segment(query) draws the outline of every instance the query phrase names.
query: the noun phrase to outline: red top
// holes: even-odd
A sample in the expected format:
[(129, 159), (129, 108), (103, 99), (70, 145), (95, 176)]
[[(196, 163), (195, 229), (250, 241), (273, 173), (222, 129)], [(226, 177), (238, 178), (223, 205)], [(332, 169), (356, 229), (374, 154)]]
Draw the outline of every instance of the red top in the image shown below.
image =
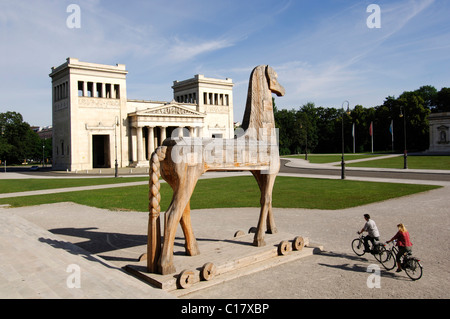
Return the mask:
[(412, 244), (410, 240), (409, 232), (402, 232), (398, 231), (396, 235), (390, 240), (392, 240), (396, 239), (397, 241), (397, 246), (409, 247), (413, 245)]

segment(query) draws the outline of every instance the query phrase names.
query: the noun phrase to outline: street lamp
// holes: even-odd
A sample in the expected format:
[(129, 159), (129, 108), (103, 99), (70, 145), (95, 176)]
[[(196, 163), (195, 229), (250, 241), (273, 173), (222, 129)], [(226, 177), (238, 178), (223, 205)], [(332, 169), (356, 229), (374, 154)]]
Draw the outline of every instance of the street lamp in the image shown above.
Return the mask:
[(344, 101), (342, 104), (342, 138), (342, 147), (341, 174), (341, 179), (345, 179), (345, 169), (344, 150), (344, 115), (345, 113), (344, 104), (347, 104), (347, 112), (345, 112), (349, 115), (350, 114), (349, 103), (348, 101)]
[[(308, 135), (307, 128), (305, 125), (305, 160), (308, 160), (308, 154), (307, 150), (308, 142)], [(303, 126), (301, 123), (300, 126), (301, 130), (303, 127)]]
[(115, 178), (119, 177), (118, 176), (118, 167), (117, 144), (117, 126), (119, 126), (119, 121), (117, 116), (116, 115), (114, 128), (115, 138)]
[(45, 143), (44, 145), (45, 140), (43, 140), (42, 151), (42, 167), (45, 167)]
[(403, 118), (404, 134), (404, 169), (406, 169), (408, 168), (407, 159), (407, 149), (406, 126), (406, 110), (403, 111), (403, 106), (400, 106), (400, 113), (399, 117), (402, 118)]

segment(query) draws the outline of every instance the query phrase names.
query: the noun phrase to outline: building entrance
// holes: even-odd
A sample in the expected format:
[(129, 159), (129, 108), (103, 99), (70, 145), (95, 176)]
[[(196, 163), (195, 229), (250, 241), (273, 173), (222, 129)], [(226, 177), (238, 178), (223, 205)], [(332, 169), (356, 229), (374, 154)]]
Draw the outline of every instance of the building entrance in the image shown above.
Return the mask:
[(93, 168), (111, 168), (110, 153), (110, 142), (109, 135), (93, 135), (92, 137), (93, 153)]

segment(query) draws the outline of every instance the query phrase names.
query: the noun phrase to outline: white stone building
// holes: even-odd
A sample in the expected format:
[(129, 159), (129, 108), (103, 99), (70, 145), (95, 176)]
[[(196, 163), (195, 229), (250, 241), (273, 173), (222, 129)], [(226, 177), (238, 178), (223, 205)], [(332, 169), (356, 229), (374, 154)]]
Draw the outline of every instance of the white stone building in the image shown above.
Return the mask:
[(165, 138), (177, 134), (181, 134), (199, 137), (214, 137), (233, 138), (234, 133), (233, 120), (233, 84), (231, 79), (215, 79), (197, 75), (193, 78), (183, 81), (174, 81), (172, 86), (174, 95), (171, 102), (135, 100), (127, 99), (126, 81), (127, 71), (124, 64), (118, 64), (114, 66), (83, 62), (75, 58), (68, 58), (65, 63), (57, 67), (53, 67), (50, 76), (52, 80), (53, 169), (74, 171), (98, 168), (113, 168), (117, 159), (118, 167), (137, 167), (148, 166), (148, 160), (156, 147), (160, 145)]
[(429, 115), (429, 119), (430, 145), (428, 151), (430, 153), (450, 153), (450, 112), (445, 112), (443, 113), (433, 113)]

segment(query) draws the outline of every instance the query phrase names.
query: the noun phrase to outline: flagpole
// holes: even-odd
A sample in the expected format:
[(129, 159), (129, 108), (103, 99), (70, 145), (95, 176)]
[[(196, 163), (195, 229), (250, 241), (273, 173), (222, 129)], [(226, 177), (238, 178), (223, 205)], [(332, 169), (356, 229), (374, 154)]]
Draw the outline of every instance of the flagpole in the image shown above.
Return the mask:
[(354, 122), (352, 128), (353, 144), (353, 152), (355, 155), (355, 124)]
[(391, 120), (391, 124), (390, 129), (392, 140), (392, 153), (394, 153), (394, 135), (393, 124), (393, 120)]
[(372, 153), (374, 152), (373, 147), (373, 122), (372, 120), (370, 127), (371, 143), (371, 149)]

